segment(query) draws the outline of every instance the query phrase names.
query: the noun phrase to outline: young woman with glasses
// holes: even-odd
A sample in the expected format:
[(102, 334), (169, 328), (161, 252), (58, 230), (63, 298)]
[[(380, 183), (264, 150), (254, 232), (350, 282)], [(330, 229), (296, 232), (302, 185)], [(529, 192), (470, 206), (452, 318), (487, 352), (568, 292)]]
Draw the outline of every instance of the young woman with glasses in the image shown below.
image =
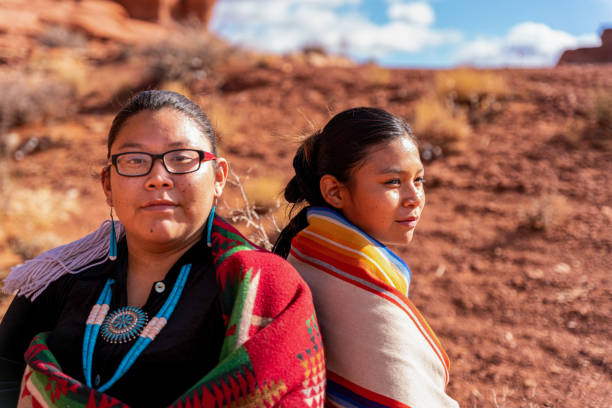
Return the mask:
[(322, 406), (324, 359), (310, 292), (295, 270), (283, 259), (254, 246), (215, 213), (215, 203), (223, 190), (229, 166), (226, 160), (217, 156), (214, 134), (207, 117), (196, 104), (179, 94), (163, 91), (148, 91), (138, 94), (115, 117), (108, 136), (108, 164), (102, 171), (101, 182), (108, 205), (119, 221), (105, 222), (97, 231), (80, 240), (48, 252), (14, 269), (5, 282), (4, 290), (19, 290), (0, 327), (0, 395), (2, 406), (22, 406), (99, 407), (236, 406), (249, 405)]
[(384, 110), (372, 108), (354, 108), (340, 113), (333, 117), (323, 129), (306, 139), (296, 152), (293, 162), (295, 174), (286, 187), (285, 198), (290, 202), (305, 206), (282, 232), (275, 246), (275, 252), (287, 258), (311, 287), (326, 352), (327, 382), (327, 402), (329, 406), (354, 407), (457, 407), (457, 403), (444, 392), (449, 379), (449, 361), (438, 339), (409, 298), (410, 269), (387, 245), (407, 246), (411, 241), (425, 204), (424, 169), (413, 133), (405, 122)]

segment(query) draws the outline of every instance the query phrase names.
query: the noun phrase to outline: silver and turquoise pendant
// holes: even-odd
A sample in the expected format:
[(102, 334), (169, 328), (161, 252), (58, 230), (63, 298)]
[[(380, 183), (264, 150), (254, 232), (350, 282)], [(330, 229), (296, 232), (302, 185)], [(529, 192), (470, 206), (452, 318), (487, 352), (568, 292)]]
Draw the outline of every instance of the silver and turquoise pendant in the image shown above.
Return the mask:
[(102, 336), (104, 340), (110, 343), (125, 343), (130, 341), (139, 336), (148, 321), (147, 313), (139, 308), (132, 306), (125, 306), (107, 315), (102, 324), (101, 329)]

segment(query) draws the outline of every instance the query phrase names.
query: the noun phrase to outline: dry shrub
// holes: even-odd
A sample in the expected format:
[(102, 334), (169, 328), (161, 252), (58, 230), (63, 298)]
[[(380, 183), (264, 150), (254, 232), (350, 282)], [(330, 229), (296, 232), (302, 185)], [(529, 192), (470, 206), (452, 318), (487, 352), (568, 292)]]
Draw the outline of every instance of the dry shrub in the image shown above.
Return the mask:
[(593, 113), (596, 123), (600, 126), (607, 129), (612, 131), (612, 92), (610, 91), (599, 90), (596, 94), (594, 98), (593, 107)]
[(40, 44), (49, 47), (80, 48), (87, 46), (87, 36), (81, 32), (74, 31), (62, 25), (54, 25), (47, 28), (37, 35), (37, 39)]
[[(245, 235), (256, 244), (265, 248), (271, 250), (273, 246), (273, 237), (277, 235), (281, 230), (276, 221), (274, 214), (280, 207), (280, 200), (276, 201), (275, 208), (265, 208), (261, 207), (256, 204), (256, 197), (250, 198), (247, 192), (246, 182), (233, 172), (231, 170), (228, 179), (228, 184), (233, 187), (237, 188), (240, 194), (241, 204), (235, 205), (230, 205), (224, 200), (225, 207), (229, 212), (229, 216), (232, 223), (237, 224), (241, 224), (246, 228)], [(277, 195), (278, 193), (269, 195), (268, 199)]]
[(569, 118), (556, 134), (555, 141), (560, 141), (570, 148), (577, 148), (586, 144), (594, 147), (608, 150), (612, 150), (612, 90), (605, 91), (601, 89), (591, 95), (590, 101), (587, 105), (586, 113), (585, 117), (575, 117)]
[(484, 70), (478, 70), (470, 68), (462, 68), (460, 69), (445, 71), (441, 71), (437, 74), (435, 88), (438, 95), (452, 103), (468, 107), (468, 111), (469, 117), (472, 122), (476, 122), (482, 119), (488, 120), (494, 114), (501, 110), (500, 100), (508, 98), (511, 94), (510, 89), (504, 77), (500, 74)]
[(600, 144), (607, 148), (612, 148), (612, 91), (599, 90), (594, 96), (590, 115), (594, 123), (595, 129), (594, 133)]
[(561, 194), (557, 193), (548, 193), (540, 196), (532, 200), (530, 204), (526, 207), (521, 208), (518, 215), (519, 221), (519, 227), (534, 231), (549, 232), (564, 222), (571, 213), (571, 206), (567, 198)]
[(76, 90), (73, 83), (47, 75), (37, 75), (27, 76), (22, 73), (13, 73), (0, 76), (0, 88), (3, 92), (0, 96), (0, 137), (8, 130), (13, 127), (43, 119), (66, 117), (74, 112), (77, 106), (74, 102)]
[(459, 69), (439, 72), (436, 77), (436, 93), (449, 97), (458, 103), (463, 104), (477, 104), (488, 98), (502, 99), (510, 95), (510, 89), (503, 76), (494, 72), (467, 68), (461, 68)]
[(471, 135), (471, 129), (464, 109), (450, 106), (439, 98), (430, 94), (420, 99), (415, 108), (414, 119), (412, 123), (414, 131), (419, 139), (441, 148), (444, 153), (462, 152), (467, 146), (468, 141)]
[(578, 118), (569, 118), (566, 122), (556, 135), (561, 142), (570, 147), (575, 148), (581, 144), (583, 135), (586, 131), (588, 127), (588, 123), (584, 119)]
[(150, 46), (143, 51), (146, 56), (153, 58), (152, 70), (158, 82), (171, 81), (178, 81), (189, 85), (194, 81), (205, 78), (214, 71), (216, 66), (237, 50), (211, 34), (202, 30), (201, 26), (185, 26), (178, 30), (166, 40)]

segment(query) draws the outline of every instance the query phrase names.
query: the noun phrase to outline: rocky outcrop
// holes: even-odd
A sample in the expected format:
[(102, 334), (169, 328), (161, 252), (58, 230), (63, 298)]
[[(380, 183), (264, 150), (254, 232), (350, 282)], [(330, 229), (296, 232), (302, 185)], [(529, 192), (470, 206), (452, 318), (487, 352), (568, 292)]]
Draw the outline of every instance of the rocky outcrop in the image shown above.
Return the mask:
[(62, 1), (25, 0), (4, 0), (0, 14), (0, 34), (8, 38), (28, 37), (35, 38), (43, 34), (53, 27), (64, 27), (75, 32), (80, 32), (91, 38), (114, 41), (119, 43), (138, 44), (160, 40), (167, 36), (167, 30), (159, 25), (131, 18), (123, 7), (113, 1), (104, 0)]
[(181, 22), (195, 20), (206, 26), (211, 16), (213, 7), (216, 0), (114, 0), (126, 9), (130, 17), (143, 20), (165, 24), (175, 21)]
[(588, 48), (582, 48), (574, 50), (568, 50), (564, 52), (558, 62), (558, 65), (571, 64), (600, 63), (612, 63), (612, 29), (605, 29), (602, 33), (601, 37), (602, 43), (600, 47)]

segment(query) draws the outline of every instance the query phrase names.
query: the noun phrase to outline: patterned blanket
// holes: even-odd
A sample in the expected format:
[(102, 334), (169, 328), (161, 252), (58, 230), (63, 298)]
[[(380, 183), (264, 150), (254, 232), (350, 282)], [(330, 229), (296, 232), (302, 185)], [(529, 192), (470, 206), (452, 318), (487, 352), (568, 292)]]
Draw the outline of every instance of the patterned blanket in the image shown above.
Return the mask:
[[(216, 216), (213, 223), (212, 248), (218, 282), (222, 286), (224, 317), (228, 325), (218, 365), (173, 403), (170, 407), (268, 407), (275, 406), (298, 407), (323, 407), (325, 380), (324, 354), (308, 287), (284, 260), (254, 246), (221, 218)], [(127, 405), (109, 395), (101, 393), (62, 373), (61, 368), (46, 345), (47, 334), (43, 333), (35, 337), (25, 355), (27, 366), (22, 383), (19, 407), (71, 407), (104, 408), (127, 407)]]
[(313, 207), (308, 210), (308, 226), (294, 238), (288, 260), (294, 265), (311, 288), (326, 351), (327, 365), (327, 402), (330, 406), (363, 407), (458, 407), (457, 403), (445, 394), (445, 387), (449, 380), (449, 360), (436, 336), (412, 302), (407, 297), (410, 272), (405, 263), (383, 245), (356, 227), (339, 214), (329, 209)]

